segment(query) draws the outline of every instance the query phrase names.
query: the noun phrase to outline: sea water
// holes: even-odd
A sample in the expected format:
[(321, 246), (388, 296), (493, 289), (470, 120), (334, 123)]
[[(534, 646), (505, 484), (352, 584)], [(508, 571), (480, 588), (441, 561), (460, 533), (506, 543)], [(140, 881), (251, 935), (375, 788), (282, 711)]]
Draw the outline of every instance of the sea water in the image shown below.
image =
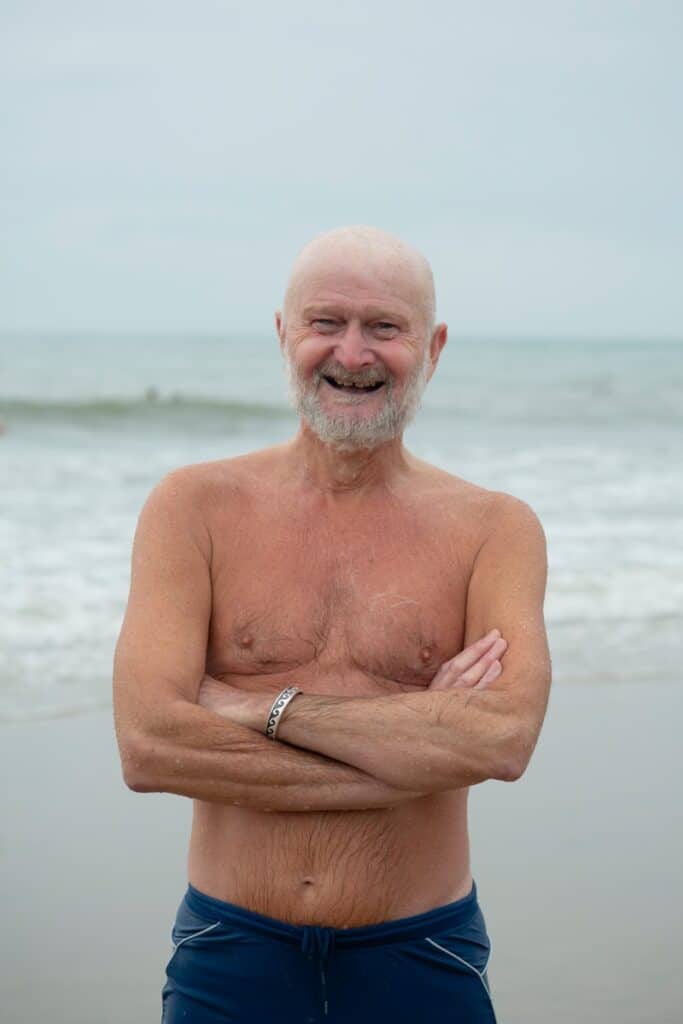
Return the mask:
[[(230, 457), (286, 440), (297, 428), (289, 408), (276, 338), (265, 336), (216, 337), (0, 336), (0, 344), (0, 719), (9, 720), (80, 712), (110, 703), (112, 654), (127, 600), (131, 543), (139, 510), (151, 488), (167, 471), (185, 464)], [(683, 344), (654, 342), (488, 341), (454, 338), (448, 345), (405, 442), (416, 455), (479, 485), (517, 495), (535, 508), (548, 539), (549, 571), (546, 614), (556, 684), (680, 681), (683, 658)]]

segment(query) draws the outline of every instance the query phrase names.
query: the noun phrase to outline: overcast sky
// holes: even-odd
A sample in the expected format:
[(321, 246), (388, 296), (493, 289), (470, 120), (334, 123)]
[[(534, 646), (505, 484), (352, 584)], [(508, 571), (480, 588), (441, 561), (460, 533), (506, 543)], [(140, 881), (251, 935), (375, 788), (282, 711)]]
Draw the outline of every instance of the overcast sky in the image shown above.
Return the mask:
[(678, 0), (537, 0), (425, 0), (403, 4), (400, 0), (247, 0), (232, 2), (0, 0), (1, 235), (0, 330), (270, 331), (290, 259), (310, 236), (345, 223), (371, 223), (393, 231), (422, 247), (435, 269), (440, 313), (455, 334), (584, 337), (683, 337), (683, 141), (683, 4)]

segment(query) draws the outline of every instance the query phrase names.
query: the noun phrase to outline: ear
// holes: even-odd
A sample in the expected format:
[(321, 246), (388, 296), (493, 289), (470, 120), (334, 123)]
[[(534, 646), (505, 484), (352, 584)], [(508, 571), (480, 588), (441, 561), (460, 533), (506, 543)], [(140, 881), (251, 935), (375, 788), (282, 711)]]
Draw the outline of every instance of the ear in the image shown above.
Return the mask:
[(429, 379), (430, 379), (436, 368), (441, 353), (447, 341), (448, 328), (446, 323), (436, 325), (432, 333), (429, 343), (429, 358), (430, 362)]
[(283, 315), (281, 310), (277, 310), (275, 313), (275, 323), (281, 349), (283, 348), (285, 343), (285, 337), (286, 325), (283, 319)]

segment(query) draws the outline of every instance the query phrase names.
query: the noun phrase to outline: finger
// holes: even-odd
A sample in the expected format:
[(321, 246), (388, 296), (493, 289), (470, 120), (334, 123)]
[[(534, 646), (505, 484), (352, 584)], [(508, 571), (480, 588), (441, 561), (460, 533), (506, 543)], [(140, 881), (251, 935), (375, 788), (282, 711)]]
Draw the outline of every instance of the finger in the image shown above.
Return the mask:
[(502, 637), (498, 629), (494, 629), (484, 637), (463, 649), (460, 653), (450, 660), (449, 667), (455, 669), (456, 673), (460, 675), (475, 664), (480, 658), (485, 653)]
[(448, 661), (441, 666), (433, 678), (429, 685), (429, 690), (443, 690), (448, 688), (450, 684), (449, 667)]
[(460, 682), (465, 685), (473, 685), (479, 681), (492, 663), (497, 659), (501, 659), (507, 648), (507, 641), (501, 637), (472, 665), (466, 670), (455, 675), (453, 670), (449, 672), (451, 683)]
[[(491, 654), (492, 645), (501, 640), (499, 629), (494, 629), (484, 637), (470, 645), (458, 654), (441, 665), (431, 682), (429, 688), (433, 690), (441, 690), (452, 686), (468, 665), (472, 666), (477, 664), (477, 660), (484, 654)], [(500, 648), (491, 658), (500, 657), (505, 648)], [(471, 682), (477, 682), (480, 676), (476, 673)]]
[(502, 666), (500, 661), (496, 660), (490, 665), (488, 670), (482, 678), (473, 688), (482, 689), (499, 677), (502, 671)]
[(479, 683), (493, 662), (501, 658), (507, 648), (507, 641), (503, 638), (501, 638), (493, 644), (491, 648), (482, 655), (477, 662), (464, 672), (460, 673), (453, 680), (453, 672), (449, 673), (452, 686), (467, 687), (471, 687)]

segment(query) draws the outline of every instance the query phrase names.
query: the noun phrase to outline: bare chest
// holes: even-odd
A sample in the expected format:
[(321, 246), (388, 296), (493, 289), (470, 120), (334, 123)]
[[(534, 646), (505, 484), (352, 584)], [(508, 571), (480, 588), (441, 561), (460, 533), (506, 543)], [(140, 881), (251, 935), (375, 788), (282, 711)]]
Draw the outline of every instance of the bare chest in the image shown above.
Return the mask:
[(394, 687), (414, 688), (428, 685), (441, 663), (462, 649), (469, 561), (467, 549), (456, 553), (447, 538), (417, 529), (401, 530), (399, 536), (383, 536), (381, 528), (347, 537), (299, 527), (270, 530), (255, 523), (240, 532), (240, 542), (222, 547), (214, 573), (213, 611), (208, 648), (207, 671), (221, 678), (241, 677), (241, 686), (277, 686), (272, 677), (293, 677), (316, 692), (375, 692)]

